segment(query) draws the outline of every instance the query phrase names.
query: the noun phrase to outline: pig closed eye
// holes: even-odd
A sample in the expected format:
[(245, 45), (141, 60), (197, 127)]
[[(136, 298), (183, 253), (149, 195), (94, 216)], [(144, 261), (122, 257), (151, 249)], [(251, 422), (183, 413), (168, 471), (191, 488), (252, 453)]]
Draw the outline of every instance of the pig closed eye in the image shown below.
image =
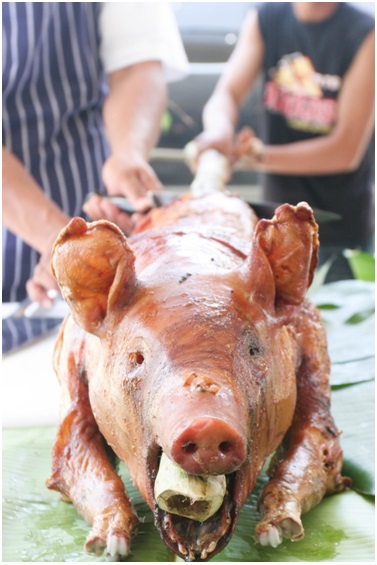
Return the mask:
[(144, 357), (142, 353), (138, 352), (133, 352), (128, 355), (130, 364), (133, 368), (135, 368), (143, 364), (144, 362)]
[(249, 344), (249, 353), (251, 357), (259, 356), (262, 352), (262, 348), (261, 347), (257, 341), (254, 341)]

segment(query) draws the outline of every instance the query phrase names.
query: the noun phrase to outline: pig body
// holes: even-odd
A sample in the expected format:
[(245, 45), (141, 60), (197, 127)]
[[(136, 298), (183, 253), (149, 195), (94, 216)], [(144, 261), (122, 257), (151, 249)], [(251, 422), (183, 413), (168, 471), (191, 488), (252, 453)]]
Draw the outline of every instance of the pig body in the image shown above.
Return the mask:
[[(305, 296), (317, 262), (317, 226), (307, 204), (280, 207), (271, 221), (257, 219), (248, 206), (235, 196), (218, 193), (196, 198), (187, 195), (167, 207), (151, 212), (128, 241), (115, 226), (104, 221), (87, 224), (79, 218), (72, 220), (56, 241), (52, 265), (58, 282), (72, 313), (62, 327), (55, 353), (55, 368), (62, 387), (61, 424), (54, 448), (52, 476), (47, 484), (69, 498), (92, 527), (85, 546), (89, 552), (99, 553), (104, 549), (115, 559), (127, 554), (137, 520), (114, 466), (109, 451), (125, 462), (134, 482), (153, 511), (161, 537), (176, 554), (189, 561), (206, 561), (223, 548), (231, 537), (239, 513), (267, 458), (275, 451), (270, 478), (260, 498), (261, 519), (256, 532), (256, 541), (275, 546), (284, 538), (299, 539), (304, 535), (300, 517), (326, 494), (342, 490), (347, 482), (340, 475), (342, 459), (337, 430), (330, 414), (329, 367), (325, 335), (317, 310)], [(219, 511), (203, 523), (169, 513), (157, 507), (153, 487), (162, 451), (185, 471), (195, 475), (226, 475), (227, 492)]]

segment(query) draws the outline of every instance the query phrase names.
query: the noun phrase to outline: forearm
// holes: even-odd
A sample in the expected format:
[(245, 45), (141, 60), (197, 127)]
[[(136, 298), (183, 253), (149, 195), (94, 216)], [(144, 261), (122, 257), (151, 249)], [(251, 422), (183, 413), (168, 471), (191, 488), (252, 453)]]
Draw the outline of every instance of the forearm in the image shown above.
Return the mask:
[(329, 136), (321, 138), (280, 145), (265, 145), (261, 160), (254, 164), (253, 168), (271, 173), (293, 175), (314, 175), (319, 174), (324, 175), (351, 172), (359, 165), (363, 153), (370, 138), (365, 140), (361, 149), (357, 149), (351, 146), (347, 147), (347, 142), (342, 143), (340, 139), (338, 139)]
[(144, 158), (148, 159), (150, 151), (157, 141), (160, 134), (160, 122), (166, 106), (167, 93), (161, 65), (157, 62), (146, 62), (114, 72), (109, 76), (110, 92), (104, 106), (104, 118), (107, 135), (111, 146), (112, 153), (122, 156), (131, 151), (141, 154)]
[(260, 33), (257, 14), (254, 10), (247, 17), (241, 31), (239, 40), (224, 73), (220, 79), (213, 94), (205, 106), (203, 113), (203, 120), (204, 130), (203, 135), (199, 136), (199, 151), (212, 147), (223, 153), (232, 159), (234, 151), (234, 136), (239, 117), (240, 107), (248, 93), (253, 86), (260, 71), (264, 52), (264, 43)]
[(41, 253), (45, 251), (47, 245), (69, 221), (69, 217), (62, 212), (43, 192), (39, 186), (26, 170), (21, 162), (11, 153), (3, 147), (2, 154), (3, 212), (3, 224), (11, 231), (20, 237), (27, 243)]
[(204, 108), (202, 117), (204, 129), (202, 133), (195, 138), (195, 154), (190, 164), (194, 173), (196, 173), (199, 161), (199, 156), (204, 152), (210, 150), (216, 150), (224, 156), (231, 162), (233, 161), (235, 138), (235, 130), (238, 117), (238, 113), (237, 106), (229, 90), (218, 86)]
[(217, 88), (214, 93), (205, 106), (203, 112), (203, 122), (204, 130), (212, 131), (225, 136), (229, 135), (234, 135), (235, 130), (238, 120), (238, 106), (235, 100), (229, 91), (229, 90)]

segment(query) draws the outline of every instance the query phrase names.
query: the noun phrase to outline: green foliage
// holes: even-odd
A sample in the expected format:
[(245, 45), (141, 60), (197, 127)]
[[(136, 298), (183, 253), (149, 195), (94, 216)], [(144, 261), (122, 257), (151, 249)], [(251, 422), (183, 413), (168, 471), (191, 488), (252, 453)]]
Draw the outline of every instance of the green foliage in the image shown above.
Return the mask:
[(375, 260), (374, 256), (365, 252), (358, 250), (352, 250), (348, 249), (344, 251), (344, 255), (347, 259), (355, 279), (367, 281), (375, 281)]
[(362, 494), (375, 496), (375, 467), (374, 463), (375, 459), (374, 406), (374, 380), (354, 385), (340, 388), (332, 392), (332, 413), (338, 428), (342, 431), (341, 442), (344, 453), (344, 464), (343, 473), (352, 478), (352, 488)]

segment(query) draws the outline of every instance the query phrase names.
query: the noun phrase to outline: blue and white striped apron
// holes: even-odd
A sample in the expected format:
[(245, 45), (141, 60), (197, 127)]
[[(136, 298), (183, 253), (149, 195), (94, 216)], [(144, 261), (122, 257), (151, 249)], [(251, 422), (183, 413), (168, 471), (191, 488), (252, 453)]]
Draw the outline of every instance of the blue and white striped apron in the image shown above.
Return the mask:
[[(3, 37), (3, 144), (19, 158), (47, 195), (53, 200), (70, 216), (82, 214), (81, 209), (85, 196), (89, 191), (102, 189), (101, 167), (107, 152), (101, 110), (107, 87), (106, 81), (98, 54), (99, 37), (98, 22), (101, 3), (62, 2), (11, 2), (2, 4)], [(25, 283), (31, 276), (39, 257), (37, 253), (10, 232), (3, 228), (3, 301), (20, 301), (26, 296)]]

